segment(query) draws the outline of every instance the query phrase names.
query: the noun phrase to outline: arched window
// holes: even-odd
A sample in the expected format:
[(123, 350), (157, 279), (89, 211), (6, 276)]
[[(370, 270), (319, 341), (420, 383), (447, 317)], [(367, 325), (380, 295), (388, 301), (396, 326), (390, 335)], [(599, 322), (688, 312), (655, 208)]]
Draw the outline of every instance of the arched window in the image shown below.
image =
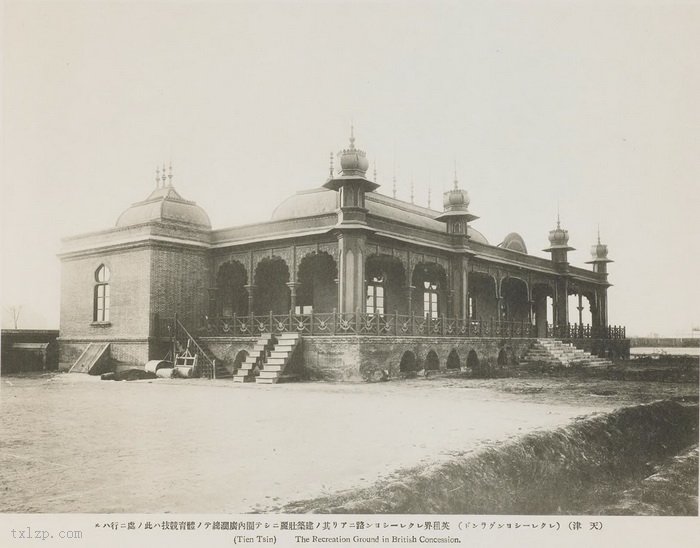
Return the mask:
[(430, 318), (438, 318), (438, 299), (437, 284), (430, 281), (424, 281), (424, 305), (423, 316)]
[(109, 284), (110, 276), (110, 269), (102, 263), (95, 272), (94, 305), (93, 321), (98, 322), (109, 322), (110, 318), (110, 288)]
[(379, 275), (375, 276), (368, 282), (367, 287), (366, 313), (371, 314), (384, 315), (384, 278), (383, 273)]

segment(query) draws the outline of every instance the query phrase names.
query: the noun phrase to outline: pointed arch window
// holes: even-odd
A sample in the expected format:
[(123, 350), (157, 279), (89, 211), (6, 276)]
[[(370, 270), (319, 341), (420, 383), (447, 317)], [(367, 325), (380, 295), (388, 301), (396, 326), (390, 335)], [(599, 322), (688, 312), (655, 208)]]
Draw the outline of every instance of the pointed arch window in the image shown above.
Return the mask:
[(380, 274), (371, 278), (367, 285), (366, 312), (368, 314), (384, 315), (385, 305), (384, 301), (385, 299), (384, 274)]
[(94, 299), (93, 314), (93, 321), (98, 322), (110, 322), (110, 287), (109, 283), (111, 274), (109, 268), (103, 264), (96, 269), (95, 274)]

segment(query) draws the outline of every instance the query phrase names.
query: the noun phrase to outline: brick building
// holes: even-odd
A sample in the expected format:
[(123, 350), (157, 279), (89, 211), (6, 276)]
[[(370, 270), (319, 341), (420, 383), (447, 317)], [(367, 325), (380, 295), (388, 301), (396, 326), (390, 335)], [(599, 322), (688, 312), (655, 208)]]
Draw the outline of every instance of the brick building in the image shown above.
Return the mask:
[[(250, 379), (254, 374), (238, 371), (243, 363), (255, 363), (255, 373), (264, 368), (272, 347), (257, 355), (256, 345), (272, 345), (285, 334), (297, 333), (302, 343), (296, 353), (299, 370), (312, 377), (353, 379), (395, 375), (402, 371), (454, 367), (491, 368), (520, 362), (537, 339), (565, 339), (598, 355), (626, 354), (625, 330), (607, 325), (607, 247), (599, 242), (592, 249), (591, 270), (568, 265), (568, 233), (558, 225), (549, 233), (551, 260), (530, 255), (522, 238), (513, 232), (495, 246), (470, 224), (479, 218), (471, 212), (468, 194), (455, 179), (454, 188), (444, 193), (444, 211), (437, 211), (374, 192), (379, 185), (367, 177), (368, 162), (364, 152), (356, 148), (352, 135), (349, 147), (338, 154), (340, 165), (320, 187), (294, 194), (279, 205), (268, 222), (213, 230), (206, 212), (194, 202), (186, 200), (173, 187), (172, 172), (159, 174), (152, 194), (123, 211), (114, 228), (64, 239), (60, 256), (62, 264), (61, 314), (59, 343), (61, 368), (69, 369), (86, 356), (102, 360), (106, 366), (142, 366), (147, 360), (163, 358), (175, 338), (200, 353), (207, 375), (238, 374)], [(591, 325), (582, 324), (584, 306), (590, 311)], [(570, 321), (571, 295), (579, 314)], [(273, 335), (267, 342), (258, 340), (263, 333)]]

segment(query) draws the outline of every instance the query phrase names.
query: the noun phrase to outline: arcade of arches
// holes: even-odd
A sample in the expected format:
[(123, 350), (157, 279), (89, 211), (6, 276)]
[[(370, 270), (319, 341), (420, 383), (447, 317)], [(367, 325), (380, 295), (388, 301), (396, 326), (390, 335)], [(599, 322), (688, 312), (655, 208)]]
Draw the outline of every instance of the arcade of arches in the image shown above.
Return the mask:
[[(320, 251), (301, 256), (295, 273), (286, 260), (278, 256), (265, 257), (256, 263), (251, 284), (246, 266), (235, 260), (225, 262), (218, 267), (210, 304), (210, 314), (220, 317), (243, 316), (253, 313), (257, 315), (293, 313), (297, 314), (330, 313), (340, 309), (338, 286), (339, 278), (338, 263), (330, 253)], [(562, 322), (585, 325), (600, 323), (599, 296), (594, 290), (579, 290), (574, 286), (566, 287), (568, 298), (556, 300), (561, 291), (555, 280), (529, 283), (524, 278), (470, 270), (467, 277), (466, 305), (463, 311), (464, 320), (524, 322), (538, 326), (538, 335), (544, 336), (547, 324)], [(459, 298), (445, 268), (437, 262), (417, 262), (408, 276), (404, 262), (392, 255), (374, 253), (366, 257), (364, 265), (365, 286), (365, 300), (360, 312), (379, 315), (392, 314), (421, 316), (431, 318), (460, 316)]]

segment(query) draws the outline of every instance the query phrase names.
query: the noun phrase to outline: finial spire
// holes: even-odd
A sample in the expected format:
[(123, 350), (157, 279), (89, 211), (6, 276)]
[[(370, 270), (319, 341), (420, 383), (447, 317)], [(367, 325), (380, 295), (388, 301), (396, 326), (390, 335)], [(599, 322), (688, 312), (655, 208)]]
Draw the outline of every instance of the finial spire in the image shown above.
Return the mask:
[(354, 123), (351, 123), (350, 143), (350, 150), (354, 150), (355, 149), (355, 145), (354, 128)]
[(557, 229), (560, 229), (560, 211), (559, 200), (557, 200)]
[(600, 231), (600, 225), (598, 222), (597, 233), (597, 242), (599, 246), (601, 244)]
[(454, 161), (454, 189), (457, 190), (458, 188), (457, 166), (456, 158)]
[(331, 152), (329, 156), (330, 160), (329, 169), (329, 175), (331, 179), (333, 178), (334, 174), (334, 168), (333, 161), (334, 163), (333, 156), (333, 152)]
[(160, 188), (160, 169), (157, 165), (156, 172), (156, 176), (155, 180), (156, 184), (156, 188)]
[(161, 175), (162, 186), (164, 187), (165, 186), (166, 176), (166, 167), (165, 163), (163, 163)]
[(374, 182), (377, 182), (377, 168), (376, 161), (375, 159), (373, 173), (373, 178)]
[(428, 208), (431, 208), (431, 189), (429, 185), (428, 188), (428, 197), (427, 204)]
[(171, 160), (169, 164), (168, 181), (168, 186), (172, 187), (173, 172), (172, 167), (172, 162)]
[(413, 176), (411, 176), (410, 191), (410, 200), (411, 204), (414, 204), (414, 185)]

